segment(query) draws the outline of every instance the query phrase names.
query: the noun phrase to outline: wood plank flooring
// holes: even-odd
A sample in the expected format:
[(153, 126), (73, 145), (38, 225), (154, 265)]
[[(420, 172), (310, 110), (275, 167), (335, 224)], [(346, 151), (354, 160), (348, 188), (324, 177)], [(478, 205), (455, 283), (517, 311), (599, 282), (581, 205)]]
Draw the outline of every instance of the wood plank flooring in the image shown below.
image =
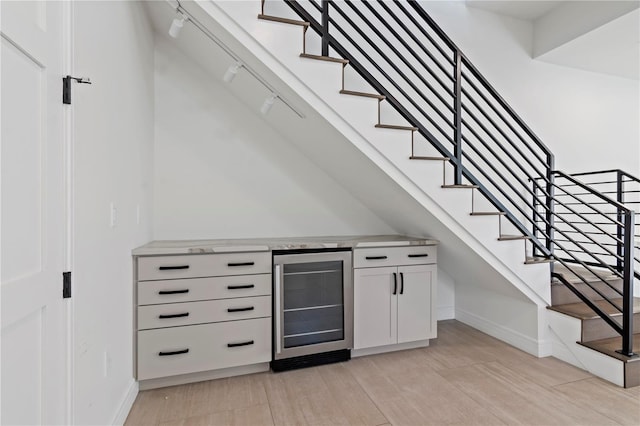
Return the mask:
[(438, 339), (433, 340), (430, 347), (353, 359), (348, 362), (279, 373), (263, 373), (140, 392), (124, 425), (183, 425), (449, 425), (640, 425), (640, 388), (622, 389), (554, 358), (536, 358), (456, 321), (438, 322)]

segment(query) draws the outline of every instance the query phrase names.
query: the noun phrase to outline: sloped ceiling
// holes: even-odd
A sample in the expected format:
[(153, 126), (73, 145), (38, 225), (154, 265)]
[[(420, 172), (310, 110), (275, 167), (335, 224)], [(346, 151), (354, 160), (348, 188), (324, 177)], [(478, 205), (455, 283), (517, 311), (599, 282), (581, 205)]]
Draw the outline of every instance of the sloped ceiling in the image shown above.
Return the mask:
[(543, 61), (590, 71), (632, 79), (640, 80), (640, 1), (524, 1), (510, 0), (502, 1), (466, 0), (467, 6), (527, 21), (533, 27), (533, 38), (532, 57)]

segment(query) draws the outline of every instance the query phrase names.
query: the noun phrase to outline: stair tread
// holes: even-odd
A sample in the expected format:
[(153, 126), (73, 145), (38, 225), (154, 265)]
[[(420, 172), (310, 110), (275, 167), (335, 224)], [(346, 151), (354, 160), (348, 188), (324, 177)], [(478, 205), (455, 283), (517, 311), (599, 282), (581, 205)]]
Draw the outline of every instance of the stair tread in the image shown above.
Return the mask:
[(341, 89), (339, 93), (341, 94), (357, 96), (364, 97), (375, 98), (381, 100), (385, 100), (387, 96), (378, 94), (355, 91)]
[[(620, 360), (624, 362), (640, 362), (640, 356), (630, 358), (616, 352), (616, 351), (621, 349), (622, 345), (622, 339), (621, 335), (616, 337), (586, 342), (576, 342), (579, 344), (609, 356)], [(633, 342), (632, 349), (635, 354), (640, 354), (640, 333), (633, 333)]]
[(552, 263), (554, 260), (551, 258), (537, 257), (529, 257), (525, 260), (524, 264), (535, 264), (548, 263)]
[(473, 216), (487, 216), (502, 215), (506, 215), (506, 213), (504, 212), (471, 212), (470, 215)]
[[(556, 265), (554, 268), (554, 272), (563, 275), (566, 280), (573, 284), (579, 284), (584, 282), (574, 274), (578, 274), (588, 282), (600, 282), (601, 279), (583, 267), (576, 265), (572, 267), (575, 273), (572, 272), (562, 265)], [(591, 267), (591, 269), (597, 272), (599, 276), (608, 281), (613, 280), (618, 280), (622, 279), (609, 271), (610, 270), (595, 267)], [(551, 285), (558, 284), (563, 285), (560, 281), (554, 278)]]
[(411, 156), (410, 159), (417, 160), (430, 160), (445, 161), (449, 161), (450, 159), (451, 158), (447, 157), (427, 156)]
[(523, 240), (527, 240), (531, 238), (529, 236), (521, 235), (500, 235), (498, 239), (500, 241), (504, 241)]
[[(547, 309), (562, 313), (569, 316), (583, 320), (600, 318), (597, 314), (583, 302), (577, 302), (575, 303), (571, 303), (552, 306), (548, 306)], [(621, 313), (607, 302), (603, 300), (597, 300), (593, 302), (606, 313), (612, 316), (621, 316)], [(640, 298), (634, 298), (634, 313), (640, 313)], [(622, 298), (615, 298), (611, 300), (618, 305), (622, 305)]]
[(406, 130), (417, 131), (418, 129), (417, 127), (409, 126), (396, 125), (380, 124), (376, 124), (375, 127), (378, 128), (392, 129), (399, 130)]
[(310, 26), (310, 23), (306, 21), (296, 20), (295, 19), (283, 18), (271, 15), (259, 14), (258, 19), (266, 20), (275, 22), (279, 22), (289, 24), (302, 26), (306, 27)]
[(455, 188), (464, 189), (474, 189), (479, 187), (477, 185), (467, 184), (463, 184), (455, 185), (457, 184), (452, 184), (450, 185), (441, 185), (441, 188), (452, 189), (457, 189)]
[(347, 59), (331, 57), (327, 56), (316, 55), (304, 53), (300, 53), (300, 57), (304, 58), (333, 62), (345, 64), (348, 64), (349, 62)]

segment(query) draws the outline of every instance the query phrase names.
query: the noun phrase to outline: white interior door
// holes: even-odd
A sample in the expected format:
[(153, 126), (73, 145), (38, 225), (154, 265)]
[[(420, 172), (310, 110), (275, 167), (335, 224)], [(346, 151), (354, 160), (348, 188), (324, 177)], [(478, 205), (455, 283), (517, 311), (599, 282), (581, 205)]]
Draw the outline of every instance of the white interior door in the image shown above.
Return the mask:
[(1, 8), (1, 271), (1, 424), (67, 424), (68, 391), (66, 303), (62, 298), (62, 275), (65, 257), (65, 187), (62, 100), (62, 1), (2, 1)]

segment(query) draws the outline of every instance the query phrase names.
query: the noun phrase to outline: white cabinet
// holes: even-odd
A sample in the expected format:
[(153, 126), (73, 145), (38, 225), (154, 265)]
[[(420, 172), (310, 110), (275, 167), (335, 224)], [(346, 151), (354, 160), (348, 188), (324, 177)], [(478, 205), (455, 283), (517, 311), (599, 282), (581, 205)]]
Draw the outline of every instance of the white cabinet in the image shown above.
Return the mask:
[[(437, 280), (436, 275), (437, 267), (435, 263), (435, 246), (419, 247), (408, 247), (354, 250), (354, 263), (362, 267), (354, 269), (354, 350), (429, 340), (437, 336), (437, 323), (435, 315), (436, 286)], [(381, 263), (389, 265), (389, 258), (394, 262), (395, 266), (377, 266)], [(418, 259), (425, 264), (416, 264)]]
[(134, 323), (135, 375), (144, 388), (201, 380), (207, 377), (197, 375), (227, 369), (265, 364), (265, 371), (271, 358), (271, 252), (243, 252), (219, 254), (167, 256), (137, 256), (136, 261), (136, 278)]

